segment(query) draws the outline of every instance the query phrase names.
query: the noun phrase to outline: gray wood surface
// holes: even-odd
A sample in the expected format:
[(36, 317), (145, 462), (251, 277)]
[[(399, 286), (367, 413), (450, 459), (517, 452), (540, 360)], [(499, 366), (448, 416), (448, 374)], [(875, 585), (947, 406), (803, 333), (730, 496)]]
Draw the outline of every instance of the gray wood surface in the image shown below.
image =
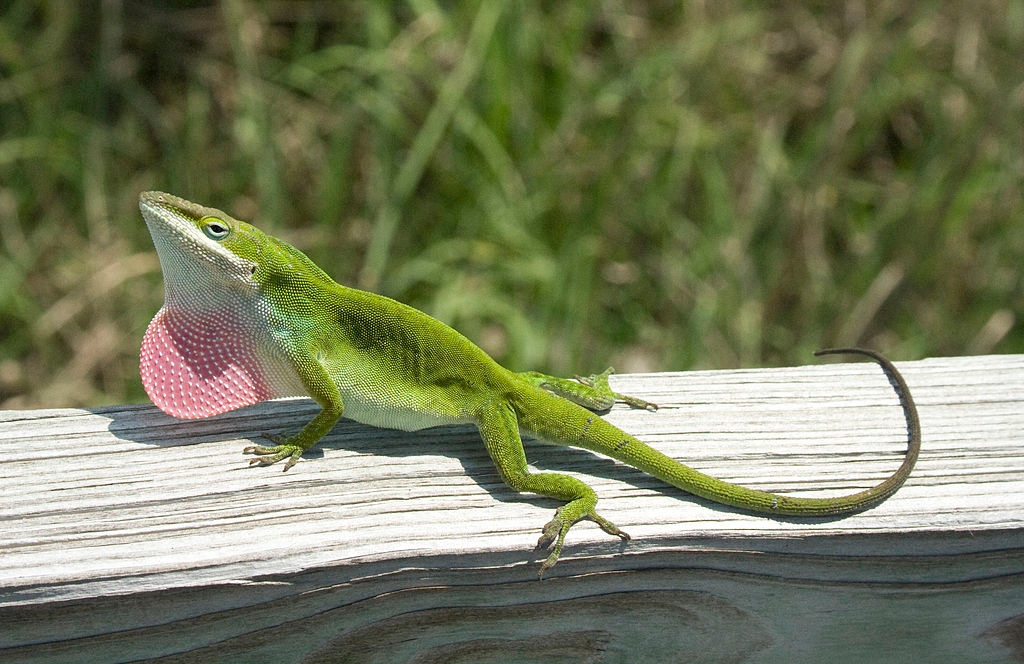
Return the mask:
[[(293, 432), (317, 411), (309, 400), (276, 401), (204, 420), (178, 421), (149, 406), (0, 412), (0, 661), (204, 661), (501, 662), (816, 661), (1024, 661), (1024, 356), (989, 356), (898, 362), (919, 406), (924, 440), (920, 461), (906, 486), (874, 509), (842, 519), (772, 519), (707, 503), (622, 465), (584, 451), (528, 442), (527, 454), (535, 468), (568, 472), (594, 485), (602, 513), (634, 537), (624, 544), (586, 523), (573, 528), (562, 561), (539, 583), (535, 576), (542, 556), (531, 549), (557, 502), (515, 494), (501, 483), (474, 429), (459, 426), (406, 434), (342, 422), (316, 451), (291, 470), (248, 468), (240, 450), (261, 433)], [(802, 495), (837, 495), (871, 486), (897, 467), (906, 445), (906, 428), (896, 394), (876, 364), (862, 362), (775, 369), (613, 376), (613, 388), (660, 403), (656, 414), (617, 406), (606, 418), (655, 447), (705, 472), (749, 486)]]

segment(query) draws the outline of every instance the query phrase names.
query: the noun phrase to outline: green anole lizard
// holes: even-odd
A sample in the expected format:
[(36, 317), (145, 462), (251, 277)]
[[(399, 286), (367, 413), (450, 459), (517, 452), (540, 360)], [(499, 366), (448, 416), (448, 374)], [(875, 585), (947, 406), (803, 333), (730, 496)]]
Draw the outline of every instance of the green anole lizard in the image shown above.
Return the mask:
[(831, 516), (857, 512), (892, 495), (911, 473), (920, 449), (920, 427), (916, 408), (904, 379), (886, 358), (864, 349), (829, 349), (818, 353), (862, 353), (878, 362), (898, 390), (909, 431), (907, 452), (898, 470), (872, 489), (834, 498), (798, 498), (750, 489), (705, 475), (657, 451), (591, 412), (608, 409), (617, 400), (653, 411), (656, 405), (611, 391), (607, 372), (579, 380), (508, 371), (460, 333), (422, 312), (387, 297), (339, 285), (296, 248), (216, 209), (205, 207), (162, 192), (141, 193), (140, 208), (157, 250), (165, 281), (165, 303), (147, 329), (140, 353), (140, 373), (147, 393), (158, 407), (176, 418), (202, 418), (277, 397), (310, 395), (323, 409), (297, 433), (287, 437), (271, 437), (274, 446), (248, 446), (243, 452), (258, 455), (249, 462), (268, 465), (284, 460), (287, 471), (344, 416), (369, 425), (410, 431), (452, 423), (475, 423), (502, 479), (511, 489), (566, 501), (542, 530), (537, 549), (552, 549), (540, 568), (540, 575), (558, 561), (568, 529), (581, 520), (595, 521), (605, 532), (628, 541), (629, 536), (596, 512), (597, 495), (586, 483), (565, 474), (529, 471), (520, 433), (551, 442), (583, 448), (612, 457), (702, 498), (768, 515)]

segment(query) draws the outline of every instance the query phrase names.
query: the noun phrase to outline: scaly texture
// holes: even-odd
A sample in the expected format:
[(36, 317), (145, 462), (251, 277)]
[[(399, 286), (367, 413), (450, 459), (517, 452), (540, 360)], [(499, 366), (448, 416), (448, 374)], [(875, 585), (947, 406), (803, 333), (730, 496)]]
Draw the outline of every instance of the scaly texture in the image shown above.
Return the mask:
[(229, 411), (278, 396), (269, 384), (263, 363), (251, 335), (247, 333), (246, 322), (229, 309), (219, 312), (199, 313), (163, 307), (150, 324), (144, 337), (140, 354), (140, 372), (144, 388), (153, 402), (166, 413), (181, 418), (201, 418)]
[(574, 381), (531, 372), (515, 374), (505, 369), (465, 337), (427, 314), (385, 297), (339, 285), (298, 250), (221, 211), (155, 191), (140, 196), (140, 206), (158, 252), (165, 279), (165, 305), (148, 328), (141, 352), (141, 374), (148, 394), (159, 407), (177, 417), (204, 417), (273, 397), (309, 394), (323, 409), (295, 435), (273, 439), (276, 445), (246, 447), (245, 452), (259, 455), (251, 462), (267, 465), (287, 459), (286, 471), (344, 415), (362, 423), (411, 431), (441, 424), (474, 422), (502, 479), (514, 490), (539, 494), (566, 502), (544, 528), (537, 547), (552, 549), (540, 570), (541, 574), (558, 561), (568, 530), (580, 520), (593, 521), (608, 533), (626, 540), (630, 537), (596, 512), (597, 494), (580, 479), (557, 473), (533, 473), (528, 466), (520, 432), (558, 444), (573, 445), (606, 454), (707, 499), (769, 515), (835, 516), (862, 510), (890, 496), (902, 485), (916, 462), (920, 446), (920, 425), (910, 390), (892, 363), (876, 353), (859, 349), (825, 351), (863, 354), (877, 361), (896, 386), (908, 424), (908, 449), (902, 464), (890, 477), (863, 492), (832, 498), (799, 498), (750, 489), (705, 475), (666, 456), (588, 411), (608, 408), (616, 399), (653, 412), (655, 404), (612, 392), (605, 373)]

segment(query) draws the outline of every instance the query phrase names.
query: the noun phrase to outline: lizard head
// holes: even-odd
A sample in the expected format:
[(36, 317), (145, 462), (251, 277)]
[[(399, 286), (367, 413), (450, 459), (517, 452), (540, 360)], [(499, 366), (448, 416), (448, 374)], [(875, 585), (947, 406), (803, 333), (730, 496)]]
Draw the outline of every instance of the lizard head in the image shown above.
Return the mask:
[(157, 250), (165, 282), (165, 296), (167, 304), (174, 305), (186, 297), (190, 306), (196, 306), (201, 293), (213, 290), (254, 290), (257, 286), (254, 279), (261, 259), (261, 248), (268, 237), (250, 225), (236, 219), (220, 210), (199, 205), (173, 195), (161, 192), (145, 192), (140, 195), (140, 208)]
[(308, 262), (298, 251), (217, 209), (202, 206), (164, 192), (145, 192), (140, 195), (140, 208), (154, 242), (164, 277), (165, 303), (147, 328), (140, 355), (140, 370), (144, 387), (157, 406), (175, 417), (204, 417), (274, 397), (301, 394), (293, 368), (286, 362), (268, 321), (274, 309), (267, 294), (303, 271), (290, 269), (300, 257)]
[(197, 300), (203, 292), (220, 297), (224, 292), (255, 291), (293, 279), (305, 278), (328, 282), (330, 278), (301, 252), (285, 242), (264, 233), (255, 227), (218, 209), (200, 205), (170, 194), (152, 191), (140, 193), (140, 209), (149, 229), (159, 256), (165, 283), (165, 302), (171, 307), (184, 301), (191, 307), (201, 306)]

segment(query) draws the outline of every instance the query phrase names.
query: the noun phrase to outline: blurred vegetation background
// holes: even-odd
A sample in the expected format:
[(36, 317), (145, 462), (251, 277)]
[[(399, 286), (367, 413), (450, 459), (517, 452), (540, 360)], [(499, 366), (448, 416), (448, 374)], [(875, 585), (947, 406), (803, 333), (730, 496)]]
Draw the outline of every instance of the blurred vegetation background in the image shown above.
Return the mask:
[(206, 2), (7, 0), (0, 4), (0, 408), (87, 405), (145, 401), (137, 372), (137, 350), (146, 325), (163, 300), (159, 265), (137, 207), (138, 192), (156, 188), (224, 209), (294, 243), (340, 281), (401, 299), (459, 328), (510, 367), (570, 374), (615, 366), (623, 372), (809, 363), (814, 348), (836, 344), (866, 344), (901, 360), (943, 355), (1023, 352), (1024, 182), (1024, 2), (771, 2), (352, 2), (224, 0)]

